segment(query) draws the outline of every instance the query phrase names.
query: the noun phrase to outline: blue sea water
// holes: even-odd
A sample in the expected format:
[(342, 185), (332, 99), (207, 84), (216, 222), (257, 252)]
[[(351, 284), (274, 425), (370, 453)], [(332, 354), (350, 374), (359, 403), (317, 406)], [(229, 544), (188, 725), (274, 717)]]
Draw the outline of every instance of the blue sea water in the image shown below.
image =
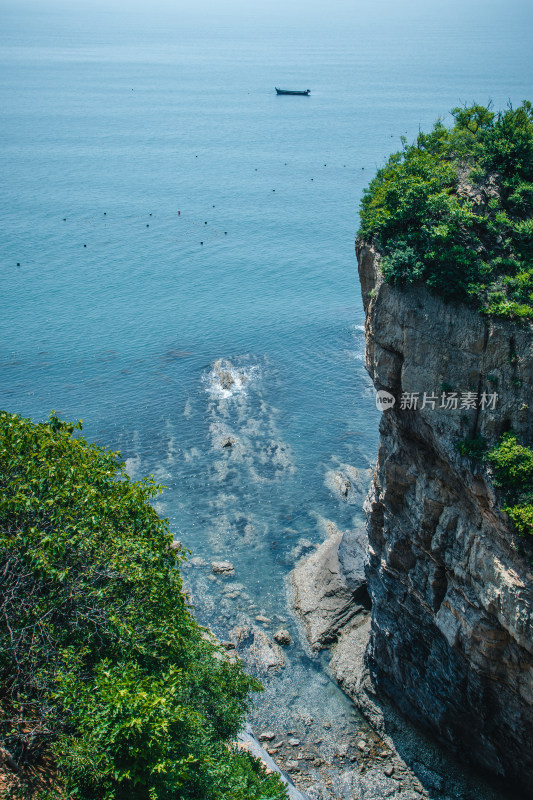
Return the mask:
[[(274, 711), (290, 725), (298, 715), (353, 723), (349, 704), (307, 650), (288, 608), (286, 578), (297, 557), (324, 539), (333, 526), (345, 529), (362, 523), (361, 508), (377, 446), (379, 416), (364, 365), (364, 321), (353, 248), (362, 190), (404, 134), (409, 141), (462, 101), (517, 103), (532, 95), (531, 12), (526, 4), (467, 3), (441, 6), (361, 4), (336, 21), (335, 10), (282, 25), (264, 15), (196, 20), (194, 16), (59, 12), (38, 4), (31, 11), (4, 6), (0, 34), (0, 211), (0, 407), (41, 421), (54, 409), (66, 419), (83, 418), (86, 437), (121, 451), (133, 477), (151, 474), (166, 487), (157, 504), (175, 535), (206, 565), (186, 568), (186, 578), (199, 618), (226, 639), (232, 626), (262, 615), (290, 629), (296, 643), (286, 653), (291, 668), (269, 681), (255, 715), (266, 720)], [(224, 558), (235, 563), (234, 579), (212, 579), (209, 563)], [(310, 98), (275, 96), (274, 85), (312, 89)], [(335, 484), (336, 477), (350, 474), (354, 489), (346, 499)]]

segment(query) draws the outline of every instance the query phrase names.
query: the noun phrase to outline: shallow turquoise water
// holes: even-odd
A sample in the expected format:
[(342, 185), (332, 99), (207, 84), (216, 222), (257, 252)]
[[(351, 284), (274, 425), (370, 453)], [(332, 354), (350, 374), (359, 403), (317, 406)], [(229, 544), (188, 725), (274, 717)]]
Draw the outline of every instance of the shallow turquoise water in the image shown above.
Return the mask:
[[(327, 520), (342, 528), (360, 524), (362, 499), (377, 446), (378, 413), (363, 365), (363, 316), (353, 249), (358, 203), (365, 185), (391, 150), (461, 101), (493, 99), (496, 108), (531, 95), (530, 12), (524, 5), (484, 5), (481, 17), (465, 4), (451, 19), (430, 11), (388, 19), (376, 10), (344, 27), (307, 22), (304, 28), (244, 24), (165, 25), (156, 19), (103, 20), (5, 13), (0, 35), (1, 161), (0, 405), (39, 421), (53, 409), (68, 419), (84, 418), (84, 435), (121, 451), (133, 476), (151, 473), (167, 487), (158, 504), (178, 538), (203, 559), (228, 558), (235, 564), (239, 596), (227, 599), (224, 580), (209, 581), (209, 567), (189, 568), (186, 577), (200, 617), (224, 637), (235, 623), (262, 613), (289, 626), (297, 642), (287, 654), (291, 668), (272, 682), (258, 714), (349, 716), (349, 706), (330, 682), (327, 703), (320, 663), (308, 657), (287, 609), (285, 581), (297, 555), (325, 537)], [(334, 475), (348, 466), (360, 471), (359, 491), (345, 501), (334, 488)], [(274, 84), (312, 89), (311, 98), (275, 97)], [(237, 441), (231, 449), (221, 447), (227, 434)], [(234, 376), (226, 390), (220, 371)]]

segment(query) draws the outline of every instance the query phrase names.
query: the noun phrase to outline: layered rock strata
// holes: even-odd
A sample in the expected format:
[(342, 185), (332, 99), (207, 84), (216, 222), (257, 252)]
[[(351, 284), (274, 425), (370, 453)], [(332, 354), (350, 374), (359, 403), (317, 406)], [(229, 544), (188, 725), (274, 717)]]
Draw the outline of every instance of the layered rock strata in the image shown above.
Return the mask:
[(389, 698), (407, 716), (461, 756), (517, 785), (520, 792), (533, 792), (533, 597), (530, 558), (501, 510), (486, 466), (459, 455), (456, 444), (482, 435), (490, 443), (511, 428), (530, 446), (533, 442), (533, 330), (530, 324), (485, 318), (465, 306), (446, 303), (419, 287), (403, 291), (386, 284), (379, 271), (379, 261), (373, 249), (358, 241), (356, 249), (366, 318), (366, 365), (376, 389), (388, 392), (396, 402), (382, 413), (377, 465), (367, 502), (369, 553), (366, 574), (372, 605), (372, 622), (366, 662), (374, 687)]

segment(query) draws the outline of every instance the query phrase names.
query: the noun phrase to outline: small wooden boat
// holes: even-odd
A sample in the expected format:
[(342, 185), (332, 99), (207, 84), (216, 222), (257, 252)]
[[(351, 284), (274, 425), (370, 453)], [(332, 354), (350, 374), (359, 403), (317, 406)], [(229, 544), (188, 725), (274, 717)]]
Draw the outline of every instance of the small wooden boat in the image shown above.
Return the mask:
[(280, 89), (276, 87), (275, 88), (277, 95), (290, 95), (309, 96), (311, 91), (309, 89), (305, 90), (290, 90)]

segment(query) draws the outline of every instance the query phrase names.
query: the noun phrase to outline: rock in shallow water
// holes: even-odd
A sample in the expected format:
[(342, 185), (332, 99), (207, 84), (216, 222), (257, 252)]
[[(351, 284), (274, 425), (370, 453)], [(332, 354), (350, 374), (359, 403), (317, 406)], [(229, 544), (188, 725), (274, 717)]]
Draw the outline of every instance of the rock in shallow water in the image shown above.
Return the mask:
[(231, 635), (236, 644), (237, 650), (246, 664), (259, 672), (268, 673), (277, 671), (285, 665), (285, 658), (279, 645), (269, 639), (265, 632), (255, 626), (236, 627), (231, 631)]
[(295, 607), (304, 620), (308, 639), (313, 649), (319, 649), (334, 641), (340, 631), (346, 628), (356, 615), (364, 611), (368, 606), (368, 600), (364, 567), (368, 542), (366, 532), (362, 529), (343, 532), (335, 528), (328, 539), (310, 556), (300, 562), (291, 574), (291, 581), (295, 591)]
[(291, 642), (290, 632), (285, 629), (280, 629), (274, 633), (273, 637), (274, 641), (281, 645), (289, 645)]
[(218, 574), (227, 575), (234, 573), (234, 566), (231, 562), (227, 561), (219, 561), (215, 562), (212, 562), (211, 567), (214, 574)]

